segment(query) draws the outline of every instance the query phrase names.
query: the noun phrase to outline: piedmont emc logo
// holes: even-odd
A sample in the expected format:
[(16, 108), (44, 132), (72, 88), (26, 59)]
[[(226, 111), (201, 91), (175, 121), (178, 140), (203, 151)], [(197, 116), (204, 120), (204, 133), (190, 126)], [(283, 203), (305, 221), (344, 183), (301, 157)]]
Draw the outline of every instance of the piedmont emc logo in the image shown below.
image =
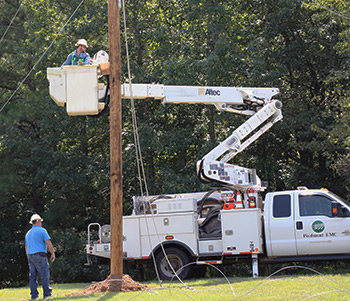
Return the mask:
[(325, 227), (325, 226), (322, 221), (318, 220), (316, 220), (316, 221), (312, 223), (312, 230), (317, 233), (320, 233), (324, 231)]
[[(319, 220), (317, 220), (312, 223), (312, 230), (318, 234), (311, 233), (311, 234), (303, 233), (302, 236), (304, 238), (320, 238), (318, 239), (327, 238), (332, 238), (337, 237), (337, 232), (330, 232), (322, 233), (325, 229), (326, 228), (323, 222)], [(321, 240), (321, 241), (329, 243), (333, 241), (331, 240)]]

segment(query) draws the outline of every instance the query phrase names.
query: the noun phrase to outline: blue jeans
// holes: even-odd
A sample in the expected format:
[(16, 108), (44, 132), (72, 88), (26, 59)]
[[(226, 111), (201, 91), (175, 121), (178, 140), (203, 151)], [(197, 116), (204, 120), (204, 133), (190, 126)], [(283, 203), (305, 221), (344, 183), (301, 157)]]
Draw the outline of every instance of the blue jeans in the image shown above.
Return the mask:
[(48, 261), (46, 256), (43, 256), (39, 254), (30, 254), (29, 256), (28, 254), (29, 268), (29, 276), (30, 284), (31, 298), (34, 299), (38, 298), (39, 294), (37, 288), (38, 284), (37, 279), (38, 272), (40, 274), (43, 290), (43, 294), (44, 298), (47, 297), (51, 296), (51, 294), (52, 290), (49, 284), (49, 266)]

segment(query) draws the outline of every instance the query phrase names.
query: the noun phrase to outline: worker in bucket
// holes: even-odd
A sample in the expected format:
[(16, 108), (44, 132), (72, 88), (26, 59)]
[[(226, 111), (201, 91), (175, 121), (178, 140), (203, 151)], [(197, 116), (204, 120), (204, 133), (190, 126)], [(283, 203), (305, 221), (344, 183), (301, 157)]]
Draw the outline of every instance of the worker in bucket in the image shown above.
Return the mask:
[(62, 66), (69, 65), (78, 65), (82, 66), (85, 65), (89, 65), (91, 60), (89, 55), (86, 51), (87, 47), (88, 47), (87, 42), (85, 39), (81, 39), (74, 45), (78, 48), (70, 54), (68, 56), (66, 60), (63, 64)]
[(43, 289), (43, 297), (45, 298), (51, 296), (52, 290), (49, 283), (49, 265), (47, 257), (47, 247), (51, 254), (50, 260), (52, 263), (55, 259), (55, 254), (53, 246), (51, 242), (51, 238), (48, 234), (47, 230), (42, 227), (43, 219), (37, 214), (33, 214), (30, 219), (30, 224), (32, 224), (32, 228), (27, 233), (25, 237), (25, 249), (28, 260), (29, 266), (29, 275), (30, 289), (31, 299), (36, 299), (39, 295), (37, 288), (38, 284), (37, 279), (38, 274), (40, 275)]

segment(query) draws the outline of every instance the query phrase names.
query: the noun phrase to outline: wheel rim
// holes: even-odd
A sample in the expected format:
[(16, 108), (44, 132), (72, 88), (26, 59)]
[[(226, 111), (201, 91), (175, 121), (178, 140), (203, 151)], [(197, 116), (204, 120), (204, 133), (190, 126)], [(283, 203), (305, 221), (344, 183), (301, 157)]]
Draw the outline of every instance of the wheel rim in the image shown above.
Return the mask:
[[(160, 266), (160, 268), (163, 274), (168, 277), (171, 278), (175, 275), (173, 271), (173, 269), (176, 273), (183, 265), (183, 262), (179, 256), (172, 254), (167, 255), (168, 258), (169, 259), (167, 260), (165, 256), (161, 261)], [(169, 260), (170, 264), (171, 264), (172, 268), (169, 266), (168, 261)], [(181, 274), (182, 270), (178, 272)]]

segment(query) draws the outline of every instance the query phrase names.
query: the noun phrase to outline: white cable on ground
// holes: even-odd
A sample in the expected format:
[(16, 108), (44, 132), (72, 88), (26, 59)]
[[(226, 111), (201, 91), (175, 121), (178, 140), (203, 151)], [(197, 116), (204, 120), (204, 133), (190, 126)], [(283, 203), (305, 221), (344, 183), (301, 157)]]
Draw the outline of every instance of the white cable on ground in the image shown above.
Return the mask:
[[(223, 272), (217, 267), (212, 264), (208, 263), (206, 263), (202, 265), (207, 265), (217, 270), (225, 279), (229, 285), (233, 294), (233, 295), (237, 296), (236, 295), (231, 284), (229, 280)], [(187, 264), (180, 268), (177, 272), (178, 272), (182, 269), (190, 265), (196, 265), (196, 262), (191, 262)], [(171, 282), (172, 284), (172, 282), (174, 278), (175, 277), (172, 277)]]
[(17, 88), (12, 94), (2, 107), (1, 106), (0, 113), (2, 112), (2, 111), (12, 98), (22, 86), (25, 81), (36, 67), (37, 65), (48, 51), (61, 33), (66, 26), (70, 21), (74, 15), (83, 3), (86, 0), (82, 0), (74, 11), (66, 22), (63, 26), (59, 31), (53, 40), (48, 47), (34, 65), (31, 70), (30, 70), (22, 81)]
[[(266, 277), (261, 284), (256, 285), (256, 286), (247, 292), (233, 299), (234, 300), (236, 300), (242, 297), (247, 295), (260, 287), (270, 282), (272, 280), (268, 281), (265, 281), (271, 278), (273, 276), (279, 273), (284, 270), (295, 268), (305, 269), (313, 272), (319, 275), (324, 277), (329, 280), (345, 288), (345, 290), (337, 290), (340, 291), (345, 291), (350, 294), (350, 290), (348, 288), (341, 284), (331, 279), (330, 278), (314, 269), (308, 267), (302, 266), (288, 266), (283, 268), (282, 268)], [(323, 285), (334, 288), (334, 287), (324, 284), (320, 283)]]
[(25, 0), (22, 0), (15, 14), (9, 24), (7, 28), (2, 36), (0, 40), (0, 45), (1, 43), (9, 29), (17, 15), (24, 1)]

